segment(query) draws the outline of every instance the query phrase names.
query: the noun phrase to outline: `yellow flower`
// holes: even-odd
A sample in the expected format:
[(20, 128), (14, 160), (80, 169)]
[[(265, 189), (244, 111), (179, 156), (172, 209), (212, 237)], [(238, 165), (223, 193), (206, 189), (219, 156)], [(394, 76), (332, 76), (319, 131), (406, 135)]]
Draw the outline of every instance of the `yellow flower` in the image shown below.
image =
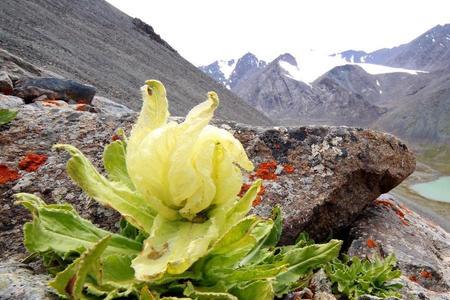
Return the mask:
[(215, 92), (210, 92), (206, 101), (193, 108), (182, 123), (168, 122), (168, 105), (165, 88), (159, 81), (149, 80), (141, 89), (143, 97), (143, 106), (138, 119), (131, 133), (127, 148), (126, 160), (128, 173), (136, 189), (154, 208), (157, 212), (169, 220), (184, 219), (193, 221), (213, 207), (232, 205), (235, 200), (242, 184), (242, 175), (239, 166), (248, 171), (253, 170), (253, 165), (248, 158), (240, 142), (227, 131), (208, 124), (220, 102)]

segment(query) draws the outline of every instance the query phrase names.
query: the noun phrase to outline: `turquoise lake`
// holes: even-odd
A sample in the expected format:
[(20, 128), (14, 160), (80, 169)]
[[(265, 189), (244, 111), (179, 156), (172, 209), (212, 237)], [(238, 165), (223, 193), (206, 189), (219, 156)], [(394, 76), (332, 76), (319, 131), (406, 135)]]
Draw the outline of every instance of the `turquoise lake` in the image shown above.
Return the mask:
[(424, 197), (432, 200), (450, 203), (450, 175), (445, 177), (441, 177), (436, 180), (429, 182), (424, 183), (416, 184), (411, 187), (415, 192)]

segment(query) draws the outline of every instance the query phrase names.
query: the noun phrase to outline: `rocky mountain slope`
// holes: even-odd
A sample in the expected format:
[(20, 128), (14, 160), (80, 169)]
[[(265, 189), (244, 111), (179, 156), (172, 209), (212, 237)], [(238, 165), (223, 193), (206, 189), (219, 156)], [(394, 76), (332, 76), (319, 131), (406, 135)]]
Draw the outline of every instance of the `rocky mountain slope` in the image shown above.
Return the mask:
[(203, 100), (208, 91), (214, 90), (220, 95), (223, 104), (218, 112), (218, 117), (255, 124), (271, 124), (266, 117), (248, 105), (221, 85), (212, 80), (183, 58), (148, 25), (125, 14), (103, 0), (60, 1), (42, 0), (27, 0), (21, 1), (5, 0), (0, 3), (2, 15), (0, 19), (0, 47), (21, 58), (43, 69), (57, 73), (69, 79), (75, 79), (95, 86), (99, 94), (110, 98), (135, 109), (140, 108), (139, 88), (146, 79), (154, 78), (164, 82), (169, 91), (169, 96), (172, 101), (171, 112), (175, 115), (183, 115), (195, 104)]

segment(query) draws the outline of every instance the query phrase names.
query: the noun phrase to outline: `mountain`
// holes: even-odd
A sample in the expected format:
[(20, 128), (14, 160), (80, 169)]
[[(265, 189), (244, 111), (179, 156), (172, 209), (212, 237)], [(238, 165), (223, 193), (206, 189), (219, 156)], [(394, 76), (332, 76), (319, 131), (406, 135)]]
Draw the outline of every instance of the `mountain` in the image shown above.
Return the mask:
[(199, 69), (208, 75), (212, 78), (221, 83), (229, 89), (233, 89), (239, 82), (252, 74), (265, 67), (268, 64), (264, 61), (258, 59), (255, 55), (251, 53), (247, 53), (238, 59), (224, 60), (219, 60), (205, 66), (200, 66)]
[(152, 78), (160, 80), (166, 85), (171, 103), (171, 112), (175, 115), (185, 115), (191, 107), (205, 99), (208, 91), (213, 90), (218, 93), (222, 101), (216, 117), (242, 122), (257, 124), (271, 124), (270, 120), (238, 97), (203, 73), (182, 57), (147, 24), (138, 19), (130, 17), (103, 0), (56, 1), (48, 0), (1, 0), (0, 5), (2, 15), (0, 19), (0, 47), (40, 67), (69, 78), (96, 86), (99, 94), (105, 96), (136, 110), (141, 107), (139, 88), (145, 80)]
[(382, 49), (369, 53), (362, 51), (349, 50), (337, 54), (343, 58), (348, 62), (358, 62), (378, 64), (388, 66), (429, 71), (433, 71), (450, 68), (450, 24), (439, 25), (429, 30), (410, 42), (390, 49)]
[(320, 53), (311, 50), (293, 55), (288, 53), (281, 55), (264, 67), (255, 70), (249, 75), (242, 78), (231, 90), (271, 118), (274, 122), (287, 125), (308, 124), (349, 125), (375, 128), (393, 133), (405, 139), (419, 148), (429, 147), (431, 145), (450, 145), (450, 24), (434, 27), (410, 42), (390, 49), (382, 49), (369, 53), (362, 51), (350, 50), (331, 55)]
[[(336, 124), (358, 126), (366, 126), (375, 120), (383, 113), (384, 109), (373, 104), (358, 92), (362, 91), (376, 95), (380, 94), (376, 85), (376, 79), (366, 72), (359, 66), (343, 66), (334, 68), (311, 83), (306, 82), (301, 80), (301, 73), (295, 57), (287, 53), (278, 57), (266, 67), (238, 84), (233, 90), (250, 104), (264, 112), (276, 122), (284, 124)], [(372, 90), (368, 91), (367, 84), (370, 80), (372, 84)], [(359, 75), (358, 80), (354, 80)]]

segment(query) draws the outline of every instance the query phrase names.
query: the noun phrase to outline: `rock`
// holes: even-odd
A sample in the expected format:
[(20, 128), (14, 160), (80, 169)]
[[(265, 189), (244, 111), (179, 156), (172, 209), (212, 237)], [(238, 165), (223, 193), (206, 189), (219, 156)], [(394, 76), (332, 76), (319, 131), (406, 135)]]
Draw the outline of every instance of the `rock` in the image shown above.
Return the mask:
[(12, 96), (8, 96), (0, 94), (0, 109), (7, 109), (16, 108), (21, 106), (25, 104), (24, 100), (18, 97)]
[(134, 28), (140, 31), (151, 38), (153, 40), (175, 53), (177, 53), (177, 51), (173, 48), (156, 33), (155, 32), (152, 26), (144, 22), (140, 19), (139, 18), (135, 18), (131, 21), (134, 26)]
[(41, 76), (44, 73), (40, 69), (35, 66), (16, 56), (3, 49), (0, 49), (0, 70), (6, 73), (13, 82), (23, 77)]
[(47, 281), (51, 278), (49, 276), (40, 274), (35, 274), (27, 265), (11, 261), (6, 262), (0, 262), (0, 298), (5, 300), (10, 299), (42, 300), (55, 300), (59, 298), (56, 295), (52, 294), (50, 289), (47, 285)]
[(107, 114), (109, 115), (113, 115), (119, 117), (127, 115), (132, 114), (134, 111), (123, 105), (117, 103), (107, 98), (98, 96), (95, 96), (92, 101), (91, 104), (93, 106), (97, 109), (99, 113)]
[(0, 74), (0, 93), (7, 95), (11, 95), (13, 91), (13, 84), (7, 73), (5, 71), (1, 71)]
[(369, 295), (364, 295), (359, 297), (358, 296), (358, 300), (398, 300), (398, 298), (393, 297), (383, 298), (375, 296)]
[[(318, 240), (337, 233), (348, 226), (369, 203), (401, 182), (414, 168), (414, 157), (404, 144), (391, 135), (368, 130), (339, 127), (260, 128), (216, 121), (217, 125), (231, 131), (241, 140), (258, 170), (253, 176), (260, 176), (263, 172), (260, 163), (276, 164), (276, 180), (264, 180), (265, 194), (261, 196), (261, 203), (252, 211), (267, 217), (274, 205), (281, 205), (285, 220), (283, 242), (290, 244), (300, 231), (306, 231)], [(109, 210), (92, 203), (69, 179), (65, 170), (66, 154), (53, 152), (50, 147), (57, 143), (67, 143), (78, 147), (99, 167), (104, 145), (110, 142), (117, 128), (122, 127), (128, 132), (137, 114), (118, 117), (105, 114), (96, 114), (56, 108), (40, 110), (38, 114), (35, 107), (27, 105), (21, 108), (13, 126), (0, 131), (0, 160), (15, 165), (29, 152), (47, 155), (48, 161), (35, 172), (29, 173), (18, 180), (0, 186), (1, 209), (0, 214), (0, 246), (3, 250), (0, 257), (6, 257), (14, 253), (24, 252), (22, 244), (21, 227), (30, 217), (26, 210), (13, 204), (13, 193), (20, 192), (37, 193), (49, 202), (67, 201), (75, 205), (81, 214), (106, 228), (114, 228), (119, 216)]]
[(14, 90), (14, 95), (21, 98), (25, 100), (26, 103), (30, 103), (36, 101), (52, 100), (56, 100), (57, 99), (59, 95), (55, 92), (50, 90), (40, 88), (33, 86), (29, 86), (27, 87), (22, 87), (24, 88), (19, 87)]
[(260, 172), (267, 172), (260, 163), (274, 161), (276, 165), (276, 170), (283, 169), (275, 180), (264, 180), (265, 193), (260, 204), (253, 209), (255, 213), (267, 216), (274, 205), (281, 205), (284, 217), (284, 228), (282, 242), (291, 243), (301, 231), (306, 231), (316, 240), (338, 235), (344, 229), (351, 224), (363, 209), (380, 195), (395, 187), (415, 169), (415, 157), (404, 144), (391, 135), (374, 131), (344, 127), (309, 126), (287, 128), (279, 127), (270, 129), (234, 128), (235, 135), (243, 142), (249, 155), (255, 163)]
[(313, 292), (308, 288), (304, 288), (303, 290), (290, 293), (286, 295), (283, 299), (284, 300), (292, 300), (309, 299), (313, 299)]
[(29, 104), (37, 108), (41, 109), (54, 108), (58, 108), (60, 109), (65, 108), (69, 108), (69, 104), (66, 102), (62, 100), (46, 100), (38, 101), (36, 100), (33, 104)]
[(319, 292), (314, 294), (313, 300), (336, 300), (336, 297), (332, 294), (328, 292)]
[(332, 291), (332, 284), (330, 280), (328, 278), (323, 269), (320, 269), (319, 271), (315, 273), (311, 280), (309, 287), (316, 293), (322, 292), (327, 293), (331, 293)]
[(402, 271), (403, 276), (402, 281), (408, 287), (403, 289), (404, 299), (450, 299), (450, 234), (438, 226), (423, 218), (403, 205), (398, 203), (392, 197), (377, 200), (374, 205), (370, 206), (352, 227), (350, 235), (352, 241), (348, 251), (349, 255), (370, 256), (376, 254), (384, 256), (394, 252), (398, 261), (398, 265)]
[(18, 81), (17, 82), (14, 89), (14, 95), (23, 98), (26, 102), (30, 102), (34, 99), (39, 97), (42, 95), (46, 95), (48, 99), (54, 100), (61, 99), (66, 101), (73, 100), (77, 102), (77, 103), (90, 104), (97, 90), (92, 86), (81, 84), (72, 80), (68, 80), (48, 77), (49, 78), (24, 78)]

